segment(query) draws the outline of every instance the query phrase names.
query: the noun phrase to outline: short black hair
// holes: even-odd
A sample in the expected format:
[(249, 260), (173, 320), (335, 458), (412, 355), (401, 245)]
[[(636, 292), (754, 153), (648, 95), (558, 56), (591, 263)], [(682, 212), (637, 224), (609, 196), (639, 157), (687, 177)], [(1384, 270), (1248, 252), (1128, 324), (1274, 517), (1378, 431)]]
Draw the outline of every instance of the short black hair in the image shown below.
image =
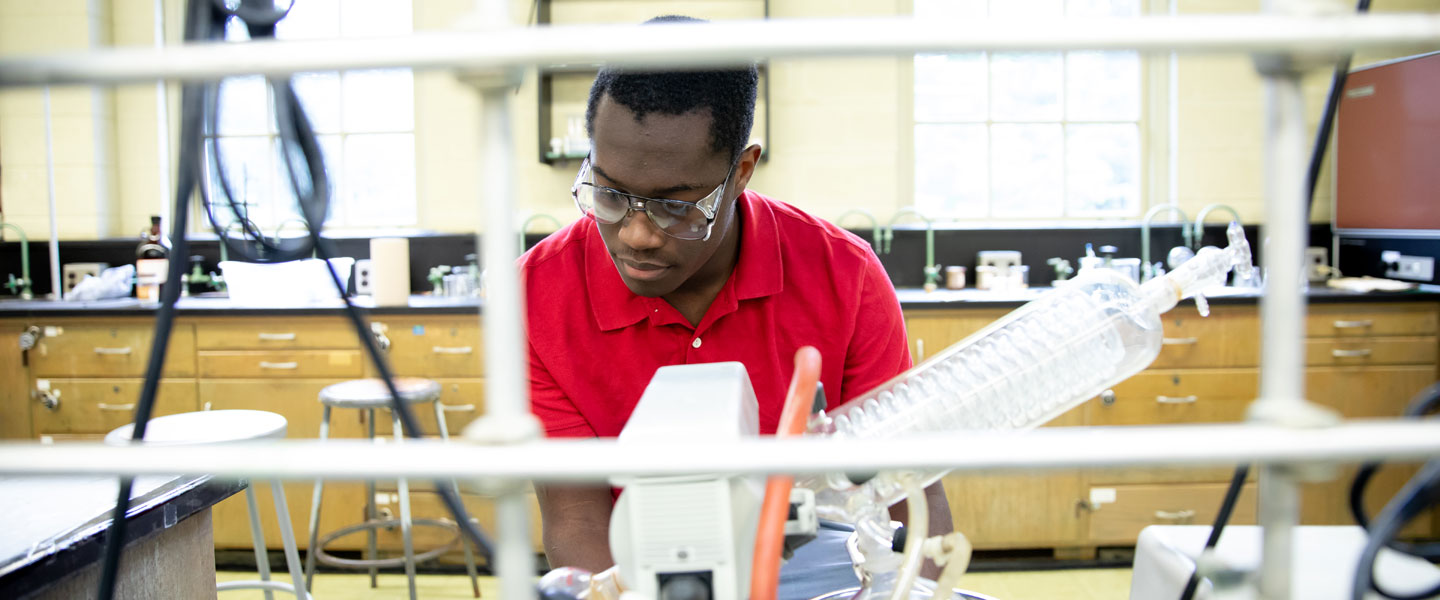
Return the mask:
[[(634, 112), (637, 120), (652, 112), (668, 115), (681, 115), (695, 110), (708, 109), (711, 116), (710, 139), (713, 151), (727, 153), (731, 162), (736, 160), (747, 145), (753, 124), (758, 82), (758, 69), (753, 65), (737, 69), (669, 71), (629, 71), (615, 67), (605, 67), (600, 70), (590, 90), (586, 111), (586, 130), (593, 139), (595, 114), (601, 99), (608, 94), (615, 102)], [(706, 22), (692, 17), (670, 15), (653, 18), (645, 23)]]

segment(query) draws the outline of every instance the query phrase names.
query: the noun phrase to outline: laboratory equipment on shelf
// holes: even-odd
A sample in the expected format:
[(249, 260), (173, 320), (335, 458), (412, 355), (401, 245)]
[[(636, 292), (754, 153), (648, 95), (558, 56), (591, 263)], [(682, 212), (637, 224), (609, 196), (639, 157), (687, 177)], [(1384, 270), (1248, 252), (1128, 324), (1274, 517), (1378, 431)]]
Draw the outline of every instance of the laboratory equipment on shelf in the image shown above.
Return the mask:
[(852, 215), (858, 215), (865, 218), (870, 223), (872, 230), (872, 243), (876, 252), (880, 253), (883, 236), (882, 229), (877, 218), (869, 210), (856, 208), (846, 211), (837, 217), (833, 222), (837, 226), (842, 226), (843, 221), (848, 217)]
[(940, 265), (935, 262), (933, 220), (913, 206), (902, 208), (893, 215), (883, 233), (884, 248), (881, 254), (887, 254), (891, 252), (894, 235), (894, 224), (907, 215), (912, 215), (924, 221), (926, 228), (926, 256), (923, 271), (925, 279), (924, 288), (927, 292), (937, 290), (940, 279)]
[(1053, 268), (1054, 272), (1054, 281), (1067, 281), (1075, 272), (1070, 262), (1066, 259), (1059, 257), (1053, 257), (1047, 260), (1047, 264)]
[(1167, 211), (1179, 215), (1179, 223), (1184, 243), (1183, 246), (1188, 249), (1192, 244), (1192, 233), (1185, 212), (1175, 205), (1158, 205), (1150, 208), (1145, 214), (1142, 220), (1141, 234), (1142, 240), (1141, 258), (1142, 264), (1141, 283), (1159, 275), (1151, 261), (1151, 232), (1153, 220), (1160, 214)]
[[(1203, 290), (1223, 284), (1232, 268), (1246, 274), (1252, 269), (1250, 247), (1238, 222), (1228, 228), (1229, 245), (1224, 249), (1207, 247), (1176, 270), (1141, 285), (1108, 269), (1087, 269), (1067, 285), (1058, 287), (879, 387), (811, 420), (808, 435), (829, 436), (838, 440), (892, 438), (918, 432), (984, 430), (1016, 430), (1037, 427), (1147, 367), (1160, 351), (1162, 335), (1161, 314), (1175, 307), (1181, 299), (1193, 296), (1202, 315), (1209, 314)], [(944, 471), (920, 473), (882, 473), (858, 482), (843, 473), (805, 477), (796, 483), (815, 492), (817, 514), (824, 518), (856, 523), (860, 552), (866, 556), (866, 564), (893, 565), (883, 557), (890, 553), (893, 533), (886, 507), (943, 477)]]
[(8, 274), (7, 280), (3, 285), (7, 290), (23, 299), (33, 299), (32, 282), (29, 264), (29, 240), (22, 228), (12, 223), (0, 222), (0, 232), (6, 229), (13, 230), (19, 238), (21, 261), (21, 276), (17, 279), (14, 274)]
[(976, 288), (983, 290), (1004, 291), (1028, 287), (1028, 267), (1022, 265), (1022, 254), (1018, 251), (981, 251), (977, 253)]

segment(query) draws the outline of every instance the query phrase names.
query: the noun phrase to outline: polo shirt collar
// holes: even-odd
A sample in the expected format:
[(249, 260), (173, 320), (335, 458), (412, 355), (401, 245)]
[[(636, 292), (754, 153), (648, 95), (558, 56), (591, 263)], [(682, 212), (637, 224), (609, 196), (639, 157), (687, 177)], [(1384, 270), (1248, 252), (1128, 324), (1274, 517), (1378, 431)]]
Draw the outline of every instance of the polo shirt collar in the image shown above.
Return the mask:
[[(754, 192), (746, 190), (739, 199), (742, 227), (739, 255), (736, 265), (725, 287), (732, 288), (736, 300), (754, 299), (778, 293), (783, 289), (783, 269), (778, 228), (775, 216), (767, 201)], [(602, 331), (616, 330), (633, 325), (656, 313), (663, 299), (639, 296), (630, 291), (621, 278), (595, 224), (592, 220), (588, 225), (588, 239), (584, 245), (586, 285), (594, 318)]]

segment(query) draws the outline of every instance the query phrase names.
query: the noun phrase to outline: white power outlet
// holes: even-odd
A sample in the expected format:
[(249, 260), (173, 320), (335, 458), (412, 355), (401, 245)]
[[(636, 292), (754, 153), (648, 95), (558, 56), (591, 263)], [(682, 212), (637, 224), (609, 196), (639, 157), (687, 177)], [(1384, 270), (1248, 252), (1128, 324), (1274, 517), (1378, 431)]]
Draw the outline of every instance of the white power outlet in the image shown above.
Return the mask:
[(1403, 255), (1397, 251), (1383, 251), (1380, 258), (1387, 266), (1385, 277), (1428, 282), (1434, 279), (1434, 259), (1431, 257)]
[(1328, 272), (1326, 268), (1328, 261), (1328, 249), (1324, 247), (1308, 247), (1305, 251), (1305, 271), (1307, 280), (1311, 283), (1324, 283), (1328, 278)]
[(355, 269), (355, 287), (357, 295), (368, 295), (372, 294), (372, 284), (373, 278), (372, 261), (369, 259), (356, 260)]

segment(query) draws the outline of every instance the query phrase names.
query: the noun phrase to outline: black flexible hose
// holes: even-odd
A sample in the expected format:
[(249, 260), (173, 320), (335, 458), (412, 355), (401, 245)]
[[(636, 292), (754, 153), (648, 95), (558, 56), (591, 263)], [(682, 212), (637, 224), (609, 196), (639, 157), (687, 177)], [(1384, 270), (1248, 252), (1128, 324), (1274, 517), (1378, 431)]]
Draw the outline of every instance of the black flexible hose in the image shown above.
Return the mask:
[[(1319, 122), (1310, 162), (1308, 166), (1306, 184), (1308, 193), (1305, 208), (1305, 223), (1308, 224), (1313, 210), (1313, 205), (1320, 172), (1338, 110), (1338, 104), (1346, 82), (1351, 63), (1352, 55), (1347, 54), (1340, 59), (1335, 68), (1325, 107)], [(1372, 0), (1358, 0), (1356, 11), (1361, 14), (1368, 12)]]
[(1372, 589), (1381, 595), (1396, 600), (1422, 600), (1440, 595), (1440, 584), (1419, 592), (1405, 594), (1382, 588), (1374, 577), (1375, 562), (1381, 549), (1397, 536), (1405, 525), (1433, 505), (1440, 496), (1440, 461), (1431, 460), (1424, 465), (1420, 470), (1379, 513), (1369, 529), (1370, 536), (1358, 560), (1355, 578), (1352, 584), (1351, 599), (1360, 600)]
[[(1216, 547), (1224, 529), (1227, 526), (1249, 473), (1249, 464), (1244, 464), (1237, 466), (1203, 549), (1201, 555)], [(1196, 570), (1192, 572), (1182, 593), (1181, 600), (1192, 600), (1197, 590), (1200, 581), (1199, 568), (1199, 559), (1197, 556), (1196, 565)]]

